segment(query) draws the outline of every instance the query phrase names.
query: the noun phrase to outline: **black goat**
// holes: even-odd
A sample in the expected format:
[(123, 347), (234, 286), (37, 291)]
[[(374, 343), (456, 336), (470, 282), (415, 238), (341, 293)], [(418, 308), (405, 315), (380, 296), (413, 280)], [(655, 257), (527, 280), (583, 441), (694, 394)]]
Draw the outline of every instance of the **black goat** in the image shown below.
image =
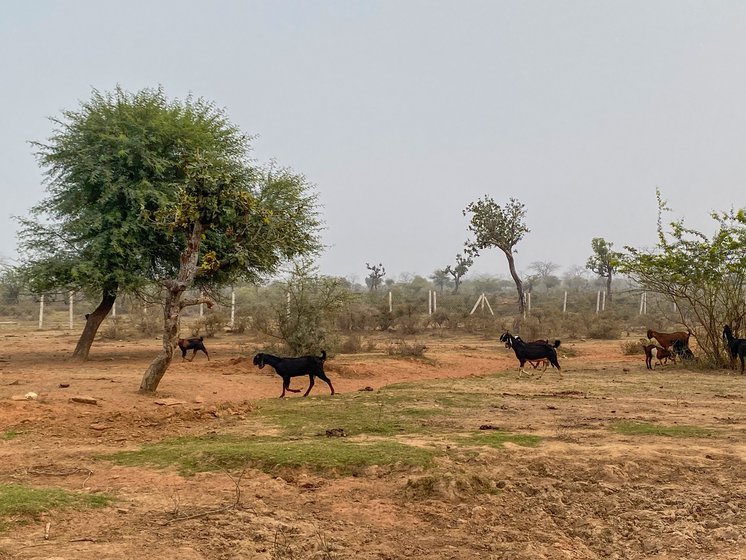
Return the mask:
[(561, 341), (557, 340), (552, 344), (545, 342), (539, 342), (525, 343), (519, 337), (515, 337), (507, 332), (500, 337), (500, 341), (506, 344), (506, 346), (512, 348), (520, 363), (519, 370), (519, 374), (526, 373), (523, 367), (527, 361), (532, 361), (548, 360), (552, 366), (558, 370), (558, 375), (562, 378), (560, 365), (557, 359), (556, 348), (560, 346)]
[(684, 360), (690, 360), (694, 359), (694, 354), (685, 342), (681, 340), (675, 340), (672, 345), (673, 353), (681, 359)]
[[(542, 367), (542, 373), (546, 370), (549, 364), (549, 360), (546, 358), (541, 358), (543, 359), (533, 360), (529, 359), (528, 362), (535, 370), (541, 365)], [(531, 341), (530, 344), (535, 344), (540, 343), (549, 344), (549, 341), (545, 339), (536, 339), (538, 340)], [(511, 341), (508, 339), (505, 343), (506, 348), (512, 348)], [(514, 336), (514, 340), (523, 342), (520, 336)]]
[(178, 340), (178, 345), (182, 353), (182, 362), (186, 357), (187, 350), (193, 350), (192, 357), (188, 360), (192, 362), (198, 350), (202, 351), (207, 357), (208, 361), (210, 360), (208, 352), (205, 347), (203, 341), (203, 337), (196, 337), (194, 338), (186, 338), (188, 339), (180, 338)]
[(261, 369), (266, 365), (270, 365), (275, 369), (276, 373), (282, 377), (283, 381), (283, 389), (280, 398), (284, 397), (286, 391), (295, 392), (300, 392), (300, 390), (291, 389), (289, 385), (292, 377), (307, 375), (309, 376), (309, 386), (304, 395), (304, 397), (308, 395), (314, 385), (315, 376), (324, 381), (329, 385), (332, 395), (336, 394), (331, 382), (324, 372), (323, 365), (326, 359), (326, 352), (322, 350), (321, 356), (305, 356), (293, 358), (284, 358), (264, 353), (259, 353), (254, 356), (253, 363)]
[(738, 339), (734, 337), (731, 327), (725, 324), (723, 332), (723, 338), (729, 353), (732, 366), (735, 366), (736, 359), (739, 358), (741, 363), (741, 374), (744, 374), (744, 365), (746, 358), (746, 339)]

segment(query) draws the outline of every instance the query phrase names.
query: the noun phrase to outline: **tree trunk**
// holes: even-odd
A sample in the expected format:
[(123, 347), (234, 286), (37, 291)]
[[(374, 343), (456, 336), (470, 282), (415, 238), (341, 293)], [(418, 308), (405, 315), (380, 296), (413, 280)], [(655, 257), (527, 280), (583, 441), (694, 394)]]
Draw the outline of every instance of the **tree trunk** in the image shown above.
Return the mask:
[(199, 251), (203, 229), (202, 225), (198, 223), (193, 226), (186, 248), (182, 252), (180, 258), (180, 266), (177, 279), (167, 280), (165, 284), (167, 291), (164, 308), (163, 352), (156, 357), (151, 363), (144, 374), (139, 389), (141, 393), (151, 393), (155, 392), (173, 358), (174, 350), (178, 342), (180, 314), (185, 304), (182, 300), (185, 291), (191, 286), (198, 271), (198, 265)]
[(164, 304), (164, 321), (163, 344), (163, 352), (156, 357), (147, 368), (140, 385), (140, 392), (155, 392), (158, 386), (173, 358), (174, 350), (178, 342), (180, 311), (180, 300), (185, 288), (181, 290), (177, 287), (168, 290)]
[(516, 271), (512, 252), (508, 251), (504, 251), (505, 254), (508, 261), (510, 273), (515, 283), (518, 294), (518, 315), (523, 316), (525, 309), (525, 297), (522, 282)]
[(612, 273), (610, 270), (607, 277), (606, 288), (607, 286), (607, 300), (610, 304), (611, 303), (612, 299)]
[(113, 307), (116, 298), (117, 288), (109, 288), (103, 290), (101, 301), (95, 310), (86, 316), (86, 322), (75, 349), (73, 353), (73, 358), (83, 361), (87, 360), (89, 355), (90, 349), (101, 324)]

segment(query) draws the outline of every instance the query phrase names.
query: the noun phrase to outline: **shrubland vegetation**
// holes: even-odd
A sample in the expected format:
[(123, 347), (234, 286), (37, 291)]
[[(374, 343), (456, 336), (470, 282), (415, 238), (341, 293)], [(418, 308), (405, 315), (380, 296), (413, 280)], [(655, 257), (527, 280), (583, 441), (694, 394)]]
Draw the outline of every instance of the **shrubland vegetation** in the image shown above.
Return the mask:
[[(240, 333), (251, 331), (263, 336), (268, 346), (284, 354), (316, 353), (322, 348), (330, 352), (365, 352), (373, 349), (366, 342), (366, 333), (385, 332), (391, 333), (391, 345), (376, 350), (400, 355), (421, 356), (425, 351), (421, 337), (427, 333), (469, 332), (495, 338), (512, 327), (515, 319), (515, 286), (511, 280), (488, 276), (462, 279), (458, 293), (439, 289), (436, 283), (420, 276), (404, 277), (376, 291), (343, 278), (322, 276), (311, 265), (298, 263), (285, 277), (260, 285), (239, 282), (233, 288), (236, 302), (232, 325), (230, 288), (215, 292), (215, 306), (184, 310), (180, 335), (210, 337), (220, 333)], [(519, 333), (524, 338), (583, 338), (616, 339), (628, 333), (643, 333), (648, 328), (663, 329), (677, 323), (679, 313), (661, 297), (649, 297), (647, 315), (640, 315), (640, 289), (624, 280), (617, 280), (615, 301), (597, 314), (598, 294), (606, 280), (591, 278), (579, 269), (560, 278), (550, 276), (532, 281), (531, 309), (519, 321)], [(106, 319), (98, 336), (106, 338), (155, 337), (161, 330), (163, 309), (154, 298), (146, 302), (138, 294), (123, 294), (118, 299), (117, 316)], [(39, 299), (25, 288), (19, 290), (13, 304), (3, 306), (2, 320), (18, 321), (32, 326), (38, 321)], [(46, 293), (45, 327), (68, 328), (68, 293)], [(75, 324), (96, 304), (80, 295), (74, 295)], [(0, 293), (15, 289), (15, 276), (10, 273), (0, 276)], [(486, 295), (494, 314), (486, 307), (473, 307), (482, 293)], [(437, 292), (437, 308), (429, 310), (428, 291)], [(562, 312), (565, 294), (567, 298), (566, 311)]]

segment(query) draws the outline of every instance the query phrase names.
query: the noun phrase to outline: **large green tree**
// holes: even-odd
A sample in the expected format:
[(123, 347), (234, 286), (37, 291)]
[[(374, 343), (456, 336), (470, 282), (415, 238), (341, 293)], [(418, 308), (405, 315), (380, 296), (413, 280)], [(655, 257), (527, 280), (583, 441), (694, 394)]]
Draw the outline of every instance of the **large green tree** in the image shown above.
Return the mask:
[(668, 208), (658, 192), (659, 215), (658, 224), (658, 244), (652, 251), (629, 247), (619, 262), (619, 271), (629, 276), (647, 290), (659, 293), (675, 304), (678, 314), (677, 321), (695, 333), (698, 345), (705, 358), (713, 364), (722, 365), (727, 362), (722, 345), (723, 324), (730, 324), (737, 333), (746, 319), (746, 209), (712, 213), (717, 229), (712, 237), (685, 226), (683, 221), (672, 221), (667, 229), (663, 227), (661, 216)]
[(468, 251), (471, 255), (477, 256), (480, 250), (493, 247), (500, 249), (504, 254), (508, 262), (510, 274), (515, 284), (518, 294), (518, 314), (523, 316), (525, 308), (525, 298), (522, 280), (516, 271), (514, 253), (514, 248), (529, 230), (524, 221), (526, 213), (524, 205), (514, 198), (510, 198), (506, 204), (501, 206), (486, 194), (483, 198), (469, 204), (463, 212), (464, 215), (471, 214), (469, 229), (475, 236), (475, 240), (466, 242)]
[[(39, 292), (51, 287), (98, 292), (102, 301), (89, 316), (75, 354), (85, 358), (98, 328), (122, 290), (133, 291), (155, 282), (164, 292), (164, 350), (147, 371), (140, 389), (153, 392), (169, 365), (177, 339), (180, 312), (186, 305), (209, 301), (209, 288), (241, 278), (252, 280), (275, 269), (285, 259), (314, 252), (318, 247), (318, 218), (314, 193), (304, 177), (286, 169), (252, 167), (248, 158), (249, 138), (229, 121), (224, 111), (201, 99), (168, 100), (161, 89), (128, 93), (119, 88), (111, 93), (93, 92), (92, 98), (75, 111), (67, 111), (53, 121), (57, 128), (48, 142), (34, 144), (47, 176), (48, 197), (32, 209), (32, 218), (23, 220), (22, 247), (28, 255), (25, 270)], [(202, 289), (201, 296), (189, 299), (183, 296), (194, 285)]]
[(201, 100), (169, 101), (161, 89), (145, 90), (132, 94), (118, 88), (112, 93), (93, 92), (91, 99), (51, 120), (56, 130), (46, 142), (33, 142), (37, 157), (46, 175), (47, 196), (31, 210), (31, 218), (21, 220), (21, 249), (25, 256), (23, 269), (34, 291), (75, 290), (99, 298), (99, 304), (88, 316), (74, 353), (76, 357), (86, 359), (99, 326), (110, 311), (121, 290), (135, 291), (153, 279), (172, 272), (178, 264), (179, 248), (170, 241), (168, 234), (143, 218), (144, 213), (157, 211), (167, 200), (175, 199), (177, 186), (183, 180), (186, 155), (202, 151), (234, 153), (242, 149), (245, 141), (238, 131), (213, 117), (218, 111)]

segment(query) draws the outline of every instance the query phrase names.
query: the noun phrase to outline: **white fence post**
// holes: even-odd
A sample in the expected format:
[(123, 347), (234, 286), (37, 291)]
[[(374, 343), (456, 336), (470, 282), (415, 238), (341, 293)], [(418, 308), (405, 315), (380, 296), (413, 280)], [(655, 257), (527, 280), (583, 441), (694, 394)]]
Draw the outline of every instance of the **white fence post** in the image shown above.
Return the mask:
[(116, 317), (117, 314), (116, 309), (116, 301), (115, 301), (112, 306), (112, 312), (111, 310), (112, 317)]
[[(235, 292), (233, 288), (232, 287), (231, 294), (231, 311), (230, 326), (232, 330), (234, 328), (235, 320)], [(289, 305), (290, 299), (290, 295), (288, 292), (288, 307)]]
[(433, 312), (437, 312), (437, 294), (433, 289)]
[(603, 291), (602, 294), (602, 300), (601, 311), (605, 311), (606, 295), (606, 291)]
[(597, 293), (597, 297), (596, 314), (598, 314), (600, 310), (601, 291), (598, 291)]
[(567, 291), (564, 292), (563, 307), (563, 315), (566, 311), (567, 303)]
[(393, 311), (392, 297), (392, 293), (390, 290), (388, 294), (389, 312), (392, 313)]
[(481, 310), (483, 311), (486, 304), (491, 314), (494, 316), (494, 313), (488, 300), (484, 293), (482, 293), (477, 300), (475, 304), (470, 313), (470, 315), (473, 314), (480, 305), (481, 303)]
[(428, 290), (428, 315), (432, 315), (433, 310), (432, 309), (432, 290)]
[(43, 293), (40, 297), (39, 317), (38, 324), (38, 328), (41, 329), (43, 328), (44, 303), (44, 296)]
[(69, 328), (72, 329), (74, 324), (73, 321), (73, 312), (74, 314), (73, 305), (73, 300), (74, 292), (70, 290), (69, 295)]

